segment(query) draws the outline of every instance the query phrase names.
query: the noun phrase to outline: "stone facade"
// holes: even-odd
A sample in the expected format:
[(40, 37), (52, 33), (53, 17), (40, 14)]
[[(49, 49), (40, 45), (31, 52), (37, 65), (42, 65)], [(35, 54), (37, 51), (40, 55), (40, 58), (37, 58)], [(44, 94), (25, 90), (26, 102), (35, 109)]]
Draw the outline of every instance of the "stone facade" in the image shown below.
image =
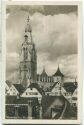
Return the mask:
[(25, 29), (24, 38), (24, 42), (22, 44), (20, 58), (20, 64), (19, 68), (20, 74), (20, 82), (23, 86), (23, 87), (27, 88), (30, 84), (31, 83), (35, 83), (36, 81), (37, 67), (37, 56), (35, 48), (35, 44), (33, 43), (32, 36), (32, 30), (28, 19), (27, 25)]

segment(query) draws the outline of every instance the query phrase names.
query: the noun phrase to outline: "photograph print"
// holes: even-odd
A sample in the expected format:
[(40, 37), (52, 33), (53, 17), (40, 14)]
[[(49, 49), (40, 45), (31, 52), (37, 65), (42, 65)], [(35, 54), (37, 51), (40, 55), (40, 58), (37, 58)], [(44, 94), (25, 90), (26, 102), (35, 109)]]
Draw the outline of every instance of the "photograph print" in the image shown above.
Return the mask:
[(78, 20), (78, 5), (6, 5), (6, 70), (5, 93), (5, 119), (10, 119), (27, 120), (32, 119), (61, 120), (77, 120), (78, 116), (78, 77)]

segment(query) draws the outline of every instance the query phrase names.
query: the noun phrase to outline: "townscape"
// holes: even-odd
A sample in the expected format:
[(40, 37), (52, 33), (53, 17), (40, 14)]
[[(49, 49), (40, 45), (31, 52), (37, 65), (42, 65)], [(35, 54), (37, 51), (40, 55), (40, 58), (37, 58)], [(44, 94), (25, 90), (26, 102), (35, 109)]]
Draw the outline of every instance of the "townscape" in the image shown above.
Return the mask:
[(46, 73), (45, 67), (43, 67), (43, 70), (41, 74), (37, 74), (37, 57), (38, 53), (36, 50), (35, 45), (32, 39), (32, 30), (29, 19), (29, 15), (28, 17), (27, 24), (25, 30), (24, 37), (24, 41), (21, 46), (20, 60), (19, 69), (18, 68), (20, 77), (19, 78), (19, 83), (11, 84), (12, 83), (7, 80), (6, 82), (5, 91), (6, 98), (5, 107), (6, 113), (5, 115), (6, 119), (77, 119), (77, 88), (78, 84), (75, 78), (74, 79), (73, 81), (69, 81), (65, 82), (65, 80), (66, 76), (62, 73), (59, 64), (56, 72), (50, 76)]

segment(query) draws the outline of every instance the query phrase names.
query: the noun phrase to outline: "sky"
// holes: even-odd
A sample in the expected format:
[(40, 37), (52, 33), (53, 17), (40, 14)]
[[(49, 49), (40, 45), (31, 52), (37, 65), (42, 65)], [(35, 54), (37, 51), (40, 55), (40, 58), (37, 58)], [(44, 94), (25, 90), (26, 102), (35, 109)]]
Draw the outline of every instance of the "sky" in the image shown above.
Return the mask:
[(40, 73), (42, 72), (44, 66), (48, 75), (52, 75), (56, 72), (58, 65), (59, 65), (61, 72), (67, 77), (73, 78), (77, 76), (77, 54), (78, 52), (77, 47), (78, 42), (77, 35), (78, 29), (77, 21), (78, 17), (77, 10), (77, 6), (67, 5), (24, 5), (26, 6), (20, 5), (8, 5), (6, 11), (6, 59), (6, 79), (9, 80), (18, 80), (18, 75), (19, 59), (19, 55), (21, 47), (21, 45), (24, 40), (24, 31), (26, 26), (28, 14), (30, 17), (30, 22), (32, 29), (32, 34), (33, 42), (35, 43), (37, 52), (37, 72)]

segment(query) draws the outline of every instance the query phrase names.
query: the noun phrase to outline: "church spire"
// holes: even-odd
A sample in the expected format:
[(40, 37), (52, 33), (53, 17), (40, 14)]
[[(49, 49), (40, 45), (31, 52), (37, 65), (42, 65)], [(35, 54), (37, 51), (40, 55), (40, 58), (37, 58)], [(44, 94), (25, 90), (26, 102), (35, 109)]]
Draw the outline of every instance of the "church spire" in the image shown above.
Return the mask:
[(23, 43), (22, 44), (21, 52), (20, 63), (20, 71), (21, 83), (25, 88), (29, 86), (31, 82), (31, 81), (35, 83), (36, 79), (37, 65), (37, 60), (36, 55), (35, 46), (32, 40), (32, 31), (31, 33), (32, 29), (31, 31), (30, 19), (28, 15), (27, 20), (24, 34), (24, 38), (25, 38)]
[(27, 18), (27, 23), (26, 24), (24, 36), (25, 38), (25, 42), (28, 43), (32, 43), (32, 32), (31, 34), (32, 30), (30, 23), (30, 19), (29, 14)]
[(29, 14), (27, 19), (28, 23), (30, 21)]
[(31, 32), (32, 31), (30, 23), (30, 19), (29, 15), (28, 15), (26, 28), (25, 27), (25, 32)]

